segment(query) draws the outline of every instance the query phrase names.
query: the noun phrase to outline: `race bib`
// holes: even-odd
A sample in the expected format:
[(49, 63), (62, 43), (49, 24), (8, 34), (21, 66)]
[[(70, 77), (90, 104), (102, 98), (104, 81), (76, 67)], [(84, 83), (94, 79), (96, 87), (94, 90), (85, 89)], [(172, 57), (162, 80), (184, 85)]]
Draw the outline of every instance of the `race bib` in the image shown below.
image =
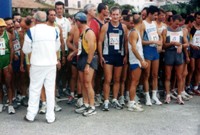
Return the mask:
[[(180, 41), (180, 37), (179, 33), (173, 32), (172, 34), (171, 32), (170, 38), (170, 42), (178, 42), (179, 44)], [(174, 47), (177, 48), (177, 46)]]
[(78, 46), (78, 51), (77, 55), (80, 55), (82, 51), (82, 41), (83, 40), (79, 39)]
[(5, 40), (2, 38), (0, 38), (0, 55), (5, 55), (5, 48), (6, 50)]
[(14, 49), (15, 53), (19, 55), (20, 55), (20, 51), (21, 47), (19, 42), (20, 41), (17, 40), (13, 41)]
[(151, 34), (150, 32), (151, 39), (149, 40), (154, 41), (159, 41), (159, 37), (157, 33), (158, 32), (152, 32)]
[(193, 45), (198, 46), (200, 47), (200, 30), (196, 31), (196, 32), (193, 37)]
[(113, 45), (115, 50), (119, 50), (120, 48), (119, 41), (120, 41), (119, 37), (119, 33), (109, 33), (109, 41), (111, 42), (109, 42), (112, 47)]

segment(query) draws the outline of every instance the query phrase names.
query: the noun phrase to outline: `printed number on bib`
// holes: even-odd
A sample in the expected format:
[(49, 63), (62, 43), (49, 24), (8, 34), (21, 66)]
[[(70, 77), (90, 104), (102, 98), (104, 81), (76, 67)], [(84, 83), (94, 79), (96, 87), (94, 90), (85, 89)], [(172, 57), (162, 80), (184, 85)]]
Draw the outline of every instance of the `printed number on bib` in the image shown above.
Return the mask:
[(5, 41), (2, 37), (0, 40), (0, 55), (5, 55), (5, 50), (6, 48)]
[(21, 47), (19, 42), (20, 41), (17, 40), (13, 41), (13, 42), (15, 54), (16, 52), (19, 56), (20, 55), (20, 51)]
[(110, 44), (112, 47), (113, 45), (115, 50), (119, 50), (120, 49), (119, 44), (119, 34), (117, 33), (109, 33), (109, 38)]
[(195, 46), (199, 46), (200, 48), (200, 30), (198, 30), (193, 37), (194, 41), (193, 39), (193, 43)]
[[(179, 44), (180, 40), (180, 35), (177, 33), (171, 33), (170, 38), (170, 42), (178, 42)], [(174, 47), (177, 48), (177, 46)]]

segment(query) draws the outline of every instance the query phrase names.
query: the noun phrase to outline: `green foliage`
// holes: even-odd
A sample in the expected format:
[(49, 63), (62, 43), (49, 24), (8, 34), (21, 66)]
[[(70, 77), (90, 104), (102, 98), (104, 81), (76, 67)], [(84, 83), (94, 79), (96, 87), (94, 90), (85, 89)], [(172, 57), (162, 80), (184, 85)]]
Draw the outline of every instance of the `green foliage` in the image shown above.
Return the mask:
[(188, 13), (199, 11), (200, 9), (200, 1), (198, 0), (191, 0), (187, 3), (180, 3), (180, 2), (176, 4), (172, 4), (171, 2), (167, 2), (167, 4), (163, 6), (160, 7), (167, 11), (168, 10), (172, 10), (170, 11), (175, 10), (178, 14), (183, 13), (185, 13), (190, 14)]
[(131, 5), (127, 4), (125, 5), (120, 6), (122, 10), (127, 9), (132, 11), (133, 13), (135, 11), (135, 7)]

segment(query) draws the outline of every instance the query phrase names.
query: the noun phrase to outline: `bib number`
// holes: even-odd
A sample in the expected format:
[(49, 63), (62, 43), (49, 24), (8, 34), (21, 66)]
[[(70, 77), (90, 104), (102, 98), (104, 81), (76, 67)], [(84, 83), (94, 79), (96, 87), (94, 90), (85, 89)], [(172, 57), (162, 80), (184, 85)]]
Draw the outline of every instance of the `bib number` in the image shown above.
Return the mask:
[(112, 47), (113, 45), (115, 50), (119, 50), (120, 49), (119, 42), (119, 34), (117, 33), (111, 33), (110, 32), (109, 37), (110, 44)]
[(5, 50), (6, 48), (5, 41), (2, 37), (0, 40), (0, 55), (5, 55)]
[(19, 42), (20, 41), (17, 40), (13, 41), (14, 49), (15, 53), (19, 55), (20, 55), (20, 51), (21, 47)]

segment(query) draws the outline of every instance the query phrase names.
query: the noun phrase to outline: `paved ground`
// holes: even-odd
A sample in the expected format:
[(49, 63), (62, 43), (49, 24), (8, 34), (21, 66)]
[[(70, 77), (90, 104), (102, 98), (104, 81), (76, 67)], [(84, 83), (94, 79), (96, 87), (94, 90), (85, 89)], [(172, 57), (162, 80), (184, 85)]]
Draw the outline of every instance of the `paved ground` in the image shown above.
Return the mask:
[(50, 124), (45, 123), (45, 115), (38, 115), (34, 123), (28, 123), (23, 120), (23, 118), (26, 112), (26, 108), (20, 107), (15, 115), (8, 115), (6, 111), (2, 112), (0, 115), (0, 135), (131, 135), (129, 134), (137, 135), (200, 135), (200, 97), (194, 97), (191, 101), (187, 102), (184, 106), (178, 105), (174, 101), (169, 105), (156, 106), (154, 105), (151, 107), (144, 106), (145, 111), (140, 113), (141, 112), (129, 112), (126, 108), (122, 110), (116, 110), (111, 108), (109, 112), (104, 112), (97, 108), (98, 113), (94, 116), (88, 117), (84, 117), (80, 115), (74, 113), (74, 107), (66, 105), (64, 101), (59, 104), (64, 108), (61, 112), (56, 113), (57, 119), (56, 123)]

